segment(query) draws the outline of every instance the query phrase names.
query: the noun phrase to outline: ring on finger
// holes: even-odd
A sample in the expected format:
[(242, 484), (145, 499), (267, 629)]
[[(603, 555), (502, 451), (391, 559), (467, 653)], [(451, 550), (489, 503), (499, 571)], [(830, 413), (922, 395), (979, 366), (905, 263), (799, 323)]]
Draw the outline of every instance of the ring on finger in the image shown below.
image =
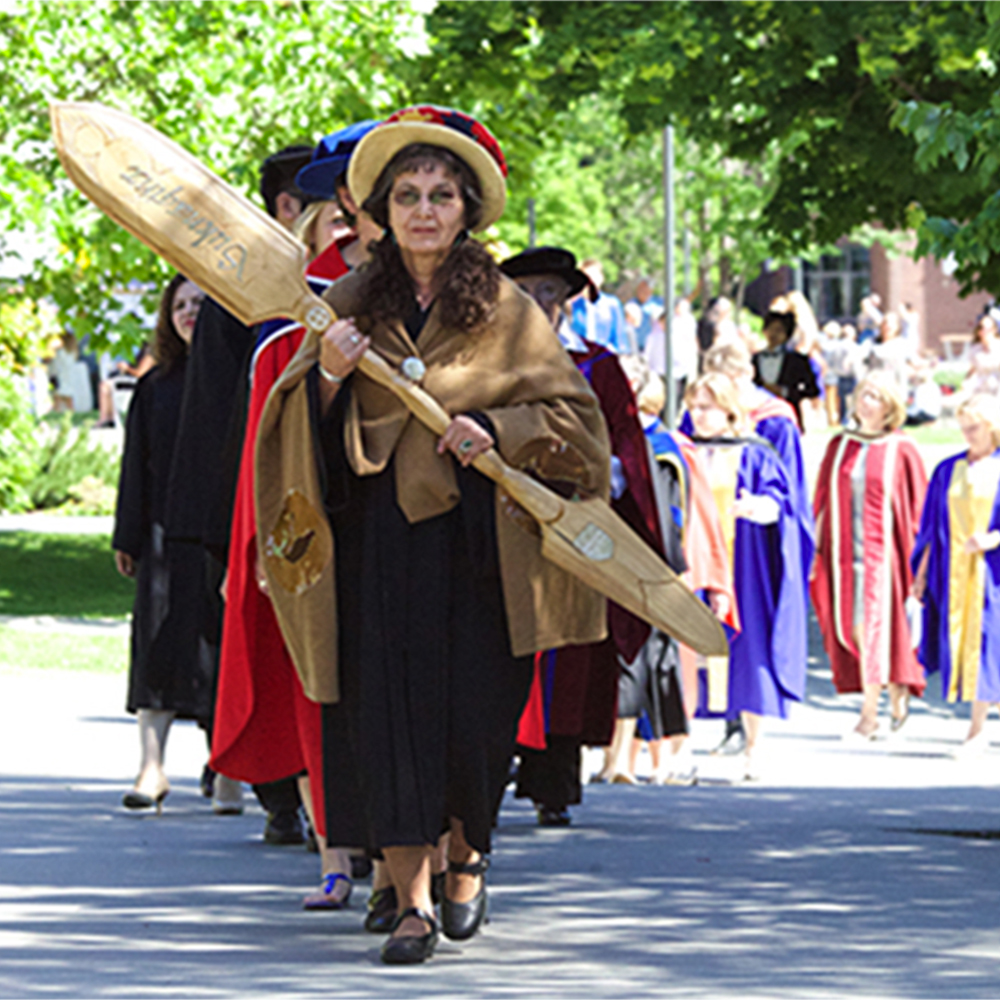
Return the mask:
[(352, 345), (357, 345), (360, 341), (361, 337), (357, 334), (352, 334), (350, 337), (350, 341)]
[(474, 443), (472, 439), (465, 439), (458, 445), (458, 449), (459, 454), (464, 455), (468, 454), (474, 446)]

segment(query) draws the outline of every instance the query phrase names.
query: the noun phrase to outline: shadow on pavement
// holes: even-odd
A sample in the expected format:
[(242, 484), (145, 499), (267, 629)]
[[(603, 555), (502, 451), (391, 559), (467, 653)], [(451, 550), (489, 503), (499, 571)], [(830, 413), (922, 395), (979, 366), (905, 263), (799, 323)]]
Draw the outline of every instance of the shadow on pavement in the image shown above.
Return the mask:
[(361, 931), (365, 890), (359, 886), (351, 910), (328, 915), (301, 911), (301, 896), (318, 878), (318, 860), (300, 848), (270, 848), (259, 840), (263, 817), (255, 807), (242, 817), (215, 817), (192, 781), (174, 787), (162, 818), (120, 810), (120, 784), (82, 779), (4, 778), (0, 791), (0, 995), (30, 997), (229, 996), (576, 996), (865, 995), (921, 997), (995, 995), (1000, 942), (1000, 845), (983, 837), (927, 836), (957, 830), (1000, 831), (1000, 800), (982, 788), (897, 789), (702, 787), (688, 789), (608, 786), (590, 788), (569, 829), (539, 829), (525, 804), (508, 801), (501, 819), (491, 880), (492, 924), (467, 945), (444, 942), (433, 962), (416, 969), (387, 969), (378, 963), (379, 939)]

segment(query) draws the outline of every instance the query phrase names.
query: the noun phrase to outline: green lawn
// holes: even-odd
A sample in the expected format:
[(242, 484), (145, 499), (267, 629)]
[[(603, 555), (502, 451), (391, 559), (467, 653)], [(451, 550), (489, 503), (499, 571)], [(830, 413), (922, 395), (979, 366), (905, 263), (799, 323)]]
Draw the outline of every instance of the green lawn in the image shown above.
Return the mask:
[(47, 615), (81, 617), (124, 617), (130, 613), (134, 594), (134, 583), (121, 577), (116, 571), (109, 537), (105, 535), (65, 535), (24, 532), (0, 533), (0, 615)]
[(55, 632), (32, 632), (19, 630), (7, 625), (0, 624), (0, 672), (30, 669), (50, 669), (115, 673), (125, 673), (128, 667), (129, 643), (127, 636), (85, 636)]

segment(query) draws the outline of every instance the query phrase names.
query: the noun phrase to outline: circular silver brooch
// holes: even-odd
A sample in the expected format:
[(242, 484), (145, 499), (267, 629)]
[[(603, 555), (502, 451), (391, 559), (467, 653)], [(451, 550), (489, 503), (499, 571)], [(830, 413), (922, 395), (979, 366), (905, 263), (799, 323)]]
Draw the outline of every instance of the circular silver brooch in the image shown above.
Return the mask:
[(426, 373), (426, 367), (422, 360), (415, 356), (409, 356), (401, 364), (400, 369), (403, 375), (412, 382), (419, 383)]

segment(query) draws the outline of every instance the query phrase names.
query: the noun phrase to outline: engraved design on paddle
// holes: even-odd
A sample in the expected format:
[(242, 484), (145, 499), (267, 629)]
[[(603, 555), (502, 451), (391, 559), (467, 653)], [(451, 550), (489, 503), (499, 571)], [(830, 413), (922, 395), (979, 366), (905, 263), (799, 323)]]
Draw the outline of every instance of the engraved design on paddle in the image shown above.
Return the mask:
[(161, 208), (166, 215), (177, 219), (195, 235), (189, 246), (197, 248), (206, 243), (209, 249), (218, 251), (220, 259), (218, 266), (222, 271), (234, 270), (236, 281), (243, 281), (247, 250), (243, 245), (233, 240), (221, 227), (219, 223), (197, 209), (181, 195), (185, 190), (184, 185), (176, 182), (174, 178), (166, 181), (159, 181), (135, 164), (130, 164), (120, 175), (121, 180), (137, 194), (140, 200)]
[(578, 533), (572, 542), (573, 546), (590, 559), (597, 562), (609, 560), (613, 557), (615, 549), (614, 541), (609, 535), (592, 522), (586, 525), (584, 529)]

